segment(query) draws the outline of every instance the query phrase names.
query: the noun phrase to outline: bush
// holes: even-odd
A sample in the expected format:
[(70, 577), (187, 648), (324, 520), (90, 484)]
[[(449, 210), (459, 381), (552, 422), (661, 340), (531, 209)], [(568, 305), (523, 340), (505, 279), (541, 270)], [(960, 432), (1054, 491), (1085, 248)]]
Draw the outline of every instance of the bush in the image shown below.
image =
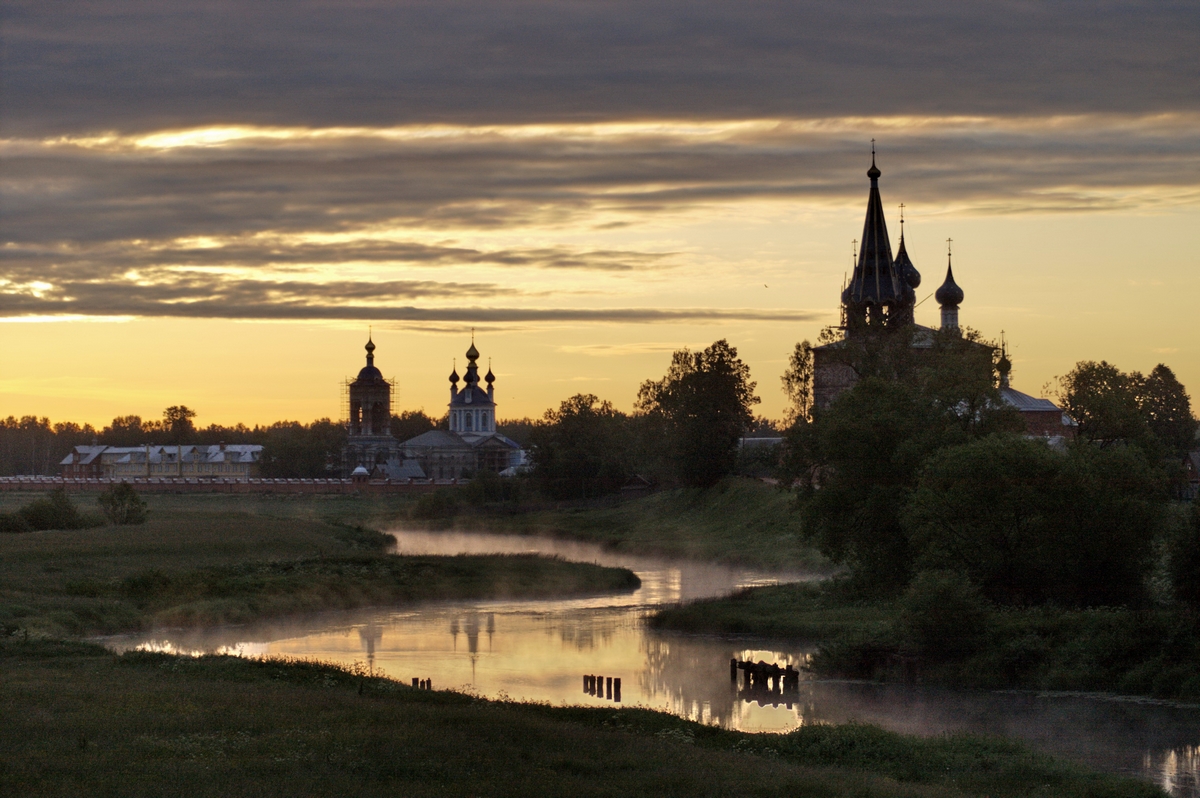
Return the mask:
[(963, 575), (948, 571), (922, 571), (915, 576), (900, 601), (900, 610), (897, 624), (903, 646), (923, 655), (938, 659), (952, 659), (966, 656), (974, 652), (985, 635), (990, 621), (991, 609), (976, 587)]
[(10, 514), (0, 514), (0, 533), (19, 533), (32, 531), (32, 528), (19, 512)]
[(99, 525), (103, 522), (96, 518), (82, 516), (61, 487), (41, 498), (33, 501), (19, 509), (17, 513), (32, 531), (75, 529)]
[(458, 513), (458, 498), (452, 490), (441, 489), (421, 496), (415, 504), (411, 512), (413, 519), (431, 520), (452, 518)]
[(492, 504), (503, 503), (516, 504), (520, 502), (523, 494), (524, 480), (519, 477), (503, 477), (492, 471), (484, 469), (475, 473), (468, 484), (463, 490), (466, 498), (470, 504)]
[(121, 482), (108, 488), (99, 495), (97, 501), (105, 517), (114, 524), (123, 525), (141, 524), (145, 522), (147, 513), (147, 506), (131, 485), (125, 482)]

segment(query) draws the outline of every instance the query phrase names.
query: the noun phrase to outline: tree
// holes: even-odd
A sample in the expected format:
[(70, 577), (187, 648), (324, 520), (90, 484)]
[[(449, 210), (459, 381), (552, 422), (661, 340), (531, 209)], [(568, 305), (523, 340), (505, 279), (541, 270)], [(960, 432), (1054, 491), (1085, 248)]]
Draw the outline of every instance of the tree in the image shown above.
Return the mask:
[(118, 525), (132, 525), (145, 523), (147, 511), (146, 502), (140, 498), (133, 486), (125, 482), (121, 482), (110, 486), (97, 497), (97, 502), (106, 518), (111, 522)]
[(640, 387), (636, 406), (641, 412), (663, 419), (666, 438), (663, 442), (670, 452), (676, 474), (686, 484), (701, 487), (711, 486), (735, 469), (739, 439), (753, 421), (752, 406), (761, 400), (753, 394), (756, 384), (750, 380), (749, 367), (738, 358), (736, 349), (722, 338), (700, 353), (685, 349), (675, 352), (666, 376), (660, 381), (647, 380)]
[(593, 394), (578, 394), (562, 402), (557, 410), (547, 410), (541, 422), (529, 432), (534, 478), (543, 492), (555, 498), (589, 498), (619, 490), (630, 475), (630, 438), (626, 415)]
[(420, 410), (414, 411), (404, 411), (397, 416), (393, 416), (391, 420), (391, 433), (399, 442), (405, 442), (437, 427), (437, 422)]
[(1035, 604), (1049, 601), (1076, 606), (1136, 604), (1142, 597), (1144, 578), (1150, 564), (1153, 541), (1161, 529), (1166, 497), (1161, 476), (1137, 447), (1112, 448), (1074, 447), (1065, 454), (1051, 450), (1044, 442), (998, 434), (939, 451), (923, 466), (918, 485), (904, 509), (903, 520), (917, 567), (944, 569), (965, 575), (993, 600), (1005, 604)]
[(1066, 375), (1059, 379), (1059, 400), (1064, 409), (1078, 424), (1077, 430), (1079, 438), (1104, 448), (1118, 442), (1126, 442), (1144, 446), (1150, 444), (1149, 429), (1139, 407), (1139, 394), (1142, 377), (1137, 371), (1127, 375), (1108, 362), (1081, 361)]
[(1141, 383), (1138, 398), (1138, 407), (1151, 432), (1160, 443), (1173, 453), (1181, 454), (1194, 447), (1197, 422), (1193, 416), (1189, 397), (1183, 385), (1179, 382), (1170, 368), (1159, 363)]
[(183, 405), (167, 407), (163, 412), (163, 430), (167, 433), (172, 444), (179, 445), (191, 442), (195, 435), (195, 427), (193, 421), (197, 412)]
[(910, 386), (869, 376), (840, 396), (810, 424), (793, 426), (786, 438), (783, 472), (798, 488), (804, 533), (831, 561), (849, 567), (851, 580), (862, 592), (890, 594), (902, 589), (912, 574), (912, 556), (900, 517), (906, 494), (916, 483), (916, 475), (924, 458), (943, 446), (964, 441), (966, 434), (928, 401), (923, 401)]
[(783, 390), (789, 401), (789, 406), (786, 412), (785, 424), (789, 426), (795, 423), (809, 420), (813, 403), (813, 387), (814, 361), (813, 348), (809, 341), (805, 340), (796, 344), (790, 357), (788, 366), (781, 378)]

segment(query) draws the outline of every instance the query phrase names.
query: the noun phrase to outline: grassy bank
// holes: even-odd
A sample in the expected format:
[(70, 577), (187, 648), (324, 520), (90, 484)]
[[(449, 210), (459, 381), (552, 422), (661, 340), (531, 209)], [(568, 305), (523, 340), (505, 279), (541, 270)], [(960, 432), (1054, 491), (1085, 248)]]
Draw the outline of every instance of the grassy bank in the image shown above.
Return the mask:
[(772, 486), (751, 479), (731, 478), (711, 489), (679, 489), (662, 491), (609, 506), (508, 513), (466, 513), (434, 523), (458, 529), (552, 536), (590, 542), (630, 553), (663, 555), (777, 569), (824, 569), (827, 565), (818, 553), (800, 539), (799, 519), (790, 496)]
[(257, 497), (151, 496), (147, 524), (0, 535), (0, 629), (51, 637), (128, 631), (159, 625), (188, 625), (242, 622), (261, 617), (427, 599), (528, 597), (620, 591), (636, 588), (636, 576), (627, 571), (533, 557), (397, 557), (384, 553), (392, 538), (364, 528), (329, 522), (329, 518), (365, 518), (384, 509), (366, 502), (329, 505), (306, 496), (304, 501), (262, 501)]
[(948, 628), (941, 637), (946, 640), (969, 640), (968, 644), (947, 650), (930, 651), (906, 628), (899, 603), (854, 601), (825, 586), (788, 585), (747, 590), (727, 598), (702, 601), (662, 611), (650, 620), (654, 627), (695, 633), (747, 635), (824, 643), (811, 664), (819, 674), (845, 677), (890, 680), (914, 678), (927, 683), (967, 687), (1098, 691), (1200, 702), (1200, 618), (1183, 611), (1110, 609), (1070, 610), (1051, 608), (993, 609), (985, 614), (974, 629)]
[(0, 794), (30, 796), (304, 796), (308, 795), (407, 796), (475, 795), (670, 796), (763, 795), (963, 797), (968, 796), (1074, 796), (1135, 798), (1163, 795), (1150, 784), (1090, 773), (1007, 742), (960, 735), (919, 741), (866, 726), (808, 727), (786, 735), (751, 735), (711, 728), (647, 710), (569, 708), (489, 702), (453, 693), (419, 691), (393, 682), (322, 665), (210, 657), (194, 659), (139, 653), (120, 656), (82, 644), (9, 641), (0, 642), (0, 703), (6, 710), (0, 729)]

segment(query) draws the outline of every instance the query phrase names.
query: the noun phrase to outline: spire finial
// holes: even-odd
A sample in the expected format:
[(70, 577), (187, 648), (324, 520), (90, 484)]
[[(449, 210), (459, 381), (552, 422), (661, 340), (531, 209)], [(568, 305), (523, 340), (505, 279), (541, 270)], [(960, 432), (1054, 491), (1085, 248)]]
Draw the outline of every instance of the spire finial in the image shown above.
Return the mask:
[(852, 243), (852, 262), (857, 262), (857, 246), (858, 240), (853, 238)]
[(947, 238), (947, 246), (948, 258), (950, 257), (951, 253), (952, 238)]
[(870, 168), (867, 173), (867, 176), (873, 181), (877, 179), (881, 174), (880, 170), (877, 167), (875, 161), (875, 139), (872, 139), (871, 151), (872, 157), (872, 163)]

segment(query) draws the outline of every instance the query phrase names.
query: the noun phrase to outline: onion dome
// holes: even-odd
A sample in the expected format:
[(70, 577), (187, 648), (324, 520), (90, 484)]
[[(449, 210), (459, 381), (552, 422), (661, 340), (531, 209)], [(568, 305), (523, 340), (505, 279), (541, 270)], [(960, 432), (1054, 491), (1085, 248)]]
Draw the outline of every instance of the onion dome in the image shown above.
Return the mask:
[(894, 260), (894, 264), (897, 272), (905, 283), (912, 289), (919, 287), (921, 280), (921, 276), (912, 263), (907, 253), (902, 229), (898, 252)]
[(472, 342), (469, 349), (467, 350), (466, 355), (469, 361), (477, 360), (480, 354), (476, 348), (473, 341)]
[(943, 283), (935, 293), (935, 298), (939, 305), (946, 306), (956, 306), (962, 303), (964, 296), (963, 290), (956, 284), (953, 277), (952, 268), (948, 257), (948, 265), (946, 277)]
[(485, 377), (485, 381), (489, 386), (494, 383), (496, 379), (493, 373), (489, 363), (489, 369)]
[(373, 365), (374, 355), (374, 351), (376, 347), (370, 337), (365, 347), (367, 353), (366, 360), (366, 366), (360, 370), (356, 380), (358, 382), (369, 382), (382, 381), (383, 377), (381, 372)]
[(876, 167), (875, 161), (874, 144), (872, 147), (872, 164), (866, 175), (871, 179), (874, 180), (881, 176), (881, 171)]
[(458, 372), (457, 374), (456, 366), (452, 367), (452, 372), (449, 378), (450, 383), (456, 386), (460, 379)]

